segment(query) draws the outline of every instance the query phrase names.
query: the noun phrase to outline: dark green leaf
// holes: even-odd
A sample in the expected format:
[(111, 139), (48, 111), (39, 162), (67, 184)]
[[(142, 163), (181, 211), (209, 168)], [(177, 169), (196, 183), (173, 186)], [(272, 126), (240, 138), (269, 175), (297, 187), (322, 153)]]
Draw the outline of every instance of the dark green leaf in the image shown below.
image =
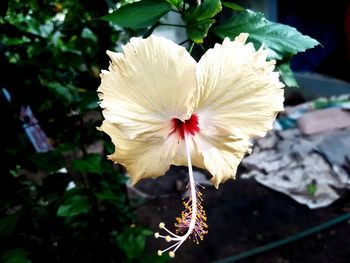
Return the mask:
[[(68, 86), (64, 86), (60, 83), (57, 81), (49, 81), (39, 77), (41, 84), (47, 87), (57, 96), (63, 100), (61, 101), (63, 101), (68, 104), (72, 103), (74, 100), (75, 95), (74, 92), (75, 90), (71, 88)], [(72, 61), (74, 56), (70, 58)]]
[(72, 166), (73, 170), (77, 172), (84, 173), (93, 173), (102, 174), (101, 160), (101, 156), (98, 154), (89, 154), (83, 159), (78, 159), (73, 161)]
[(59, 152), (63, 153), (73, 151), (77, 149), (78, 149), (79, 146), (75, 145), (77, 144), (71, 143), (62, 143), (56, 146), (58, 147), (54, 148)]
[(239, 5), (229, 2), (222, 2), (221, 1), (222, 5), (235, 11), (242, 11), (247, 10)]
[(2, 238), (7, 237), (11, 235), (16, 226), (21, 213), (17, 213), (15, 214), (9, 215), (5, 217), (0, 219), (0, 237)]
[(213, 20), (209, 20), (207, 21), (206, 21), (198, 23), (191, 25), (189, 25), (186, 29), (187, 34), (190, 39), (194, 42), (198, 44), (203, 43), (203, 39), (207, 36), (208, 32), (209, 29), (214, 22)]
[(69, 217), (81, 214), (88, 213), (90, 206), (86, 198), (78, 193), (74, 195), (69, 195), (65, 197), (63, 202), (59, 207), (57, 211), (57, 216), (64, 217)]
[(264, 43), (269, 51), (269, 59), (276, 59), (280, 60), (287, 56), (291, 56), (299, 52), (303, 52), (307, 49), (312, 48), (319, 44), (319, 42), (308, 36), (303, 35), (294, 28), (286, 25), (271, 22), (266, 19), (262, 13), (256, 13), (247, 9), (235, 15), (227, 21), (214, 28), (215, 33), (222, 38), (229, 37), (232, 39), (242, 32), (249, 33), (249, 40), (253, 42), (256, 48), (258, 48)]
[(55, 151), (50, 151), (46, 153), (39, 153), (28, 157), (31, 162), (35, 164), (38, 168), (47, 172), (54, 172), (64, 167), (65, 167), (65, 160), (64, 158), (58, 151), (54, 150)]
[(85, 90), (80, 89), (80, 100), (78, 103), (79, 108), (83, 111), (87, 111), (92, 110), (98, 108), (98, 98), (96, 94), (96, 92)]
[(281, 77), (286, 86), (291, 87), (299, 87), (299, 86), (290, 67), (290, 63), (283, 63), (277, 66), (277, 67), (279, 71)]
[(4, 253), (0, 258), (0, 261), (4, 263), (31, 263), (32, 261), (28, 259), (28, 252), (22, 249), (12, 249), (14, 250), (9, 250)]
[(119, 195), (115, 194), (111, 189), (107, 188), (102, 190), (98, 192), (96, 192), (94, 193), (98, 200), (103, 201), (119, 202), (123, 202), (125, 200), (125, 196), (121, 194)]
[(159, 19), (171, 10), (171, 5), (164, 0), (141, 0), (143, 1), (136, 2), (122, 6), (122, 7), (112, 13), (102, 17), (105, 20), (116, 24), (122, 27), (128, 27), (134, 29), (145, 28), (154, 24), (159, 21)]

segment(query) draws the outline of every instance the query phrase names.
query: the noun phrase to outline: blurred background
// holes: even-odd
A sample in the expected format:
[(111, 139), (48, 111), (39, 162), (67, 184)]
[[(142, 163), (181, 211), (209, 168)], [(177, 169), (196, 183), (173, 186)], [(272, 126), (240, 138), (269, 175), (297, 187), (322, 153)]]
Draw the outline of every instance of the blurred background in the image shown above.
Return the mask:
[[(96, 130), (102, 120), (96, 90), (100, 83), (99, 74), (109, 63), (106, 50), (118, 51), (132, 36), (148, 35), (148, 29), (133, 29), (112, 24), (99, 18), (132, 1), (102, 0), (98, 1), (48, 0), (1, 0), (0, 5), (0, 110), (3, 128), (0, 143), (0, 262), (12, 263), (37, 262), (168, 262), (168, 256), (157, 257), (156, 252), (163, 244), (152, 237), (160, 221), (172, 223), (182, 210), (181, 198), (186, 196), (187, 170), (181, 167), (173, 167), (162, 179), (141, 181), (135, 188), (130, 187), (123, 168), (105, 159), (115, 149), (107, 136)], [(318, 1), (280, 1), (276, 0), (242, 1), (234, 2), (251, 10), (263, 12), (270, 21), (289, 25), (319, 41), (321, 45), (293, 57), (290, 64), (300, 88), (286, 87), (286, 111), (279, 116), (272, 131), (265, 138), (254, 141), (253, 154), (244, 159), (240, 167), (238, 179), (224, 184), (216, 191), (209, 182), (210, 176), (204, 171), (196, 170), (196, 178), (206, 187), (203, 191), (204, 203), (208, 217), (209, 233), (199, 246), (186, 242), (172, 262), (349, 262), (350, 208), (350, 97), (350, 3), (344, 0), (323, 4)], [(164, 27), (153, 33), (166, 36), (179, 43), (187, 39), (185, 28)], [(194, 46), (193, 55), (199, 57), (205, 49), (220, 41), (218, 37), (209, 35), (203, 46)], [(271, 248), (264, 247), (259, 253), (250, 250), (271, 243)], [(223, 11), (216, 18), (219, 22), (228, 16)], [(170, 21), (177, 21), (169, 14), (164, 18)]]

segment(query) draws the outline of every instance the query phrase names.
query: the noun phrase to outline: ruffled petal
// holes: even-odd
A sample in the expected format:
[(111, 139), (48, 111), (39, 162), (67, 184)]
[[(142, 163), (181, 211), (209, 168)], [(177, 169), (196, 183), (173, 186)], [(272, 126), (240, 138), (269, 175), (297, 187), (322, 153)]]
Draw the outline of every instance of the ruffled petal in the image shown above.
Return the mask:
[(132, 185), (136, 184), (139, 180), (146, 178), (153, 178), (161, 176), (168, 170), (177, 150), (177, 136), (173, 135), (166, 138), (168, 139), (156, 138), (152, 138), (143, 140), (139, 139), (130, 139), (115, 125), (109, 121), (105, 120), (99, 129), (108, 134), (111, 138), (114, 145), (116, 145), (116, 149), (114, 154), (108, 156), (110, 160), (123, 165), (126, 169), (132, 180)]
[(213, 176), (211, 180), (215, 187), (218, 188), (219, 184), (224, 182), (229, 179), (234, 179), (236, 175), (237, 168), (242, 159), (249, 150), (250, 152), (251, 144), (248, 140), (244, 140), (236, 138), (223, 136), (211, 137), (206, 136), (202, 134), (199, 137), (199, 143), (203, 157), (205, 167), (211, 174)]
[(240, 34), (233, 42), (226, 38), (222, 45), (216, 44), (214, 48), (207, 51), (198, 63), (197, 70), (197, 88), (195, 97), (196, 105), (195, 110), (200, 117), (200, 125), (201, 129), (206, 129), (205, 133), (218, 134), (231, 134), (236, 137), (247, 138), (258, 136), (264, 136), (267, 130), (271, 129), (273, 121), (277, 113), (283, 110), (284, 93), (283, 92), (283, 85), (279, 80), (279, 73), (273, 72), (275, 61), (266, 62), (267, 51), (262, 48), (256, 52), (252, 43), (244, 44), (249, 34)]
[(138, 38), (132, 38), (128, 44), (123, 47), (123, 53), (107, 52), (112, 61), (108, 71), (102, 71), (101, 76), (101, 84), (99, 88), (101, 102), (100, 105), (103, 109), (104, 118), (117, 125), (120, 130), (129, 138), (136, 138), (140, 136), (145, 138), (158, 137), (166, 138), (171, 128), (171, 119), (175, 117), (184, 120), (190, 116), (193, 109), (193, 95), (195, 87), (195, 72), (196, 62), (184, 48), (164, 38), (152, 36), (146, 39)]
[[(215, 134), (215, 136), (206, 134), (205, 132), (200, 132), (194, 136), (188, 137), (192, 163), (196, 167), (208, 170), (211, 174), (213, 176), (211, 180), (215, 187), (218, 188), (219, 184), (224, 182), (229, 179), (235, 179), (237, 168), (245, 154), (250, 152), (252, 146), (249, 140), (238, 138), (238, 137)], [(175, 155), (172, 164), (177, 165), (187, 165), (186, 152), (184, 141), (180, 141)]]

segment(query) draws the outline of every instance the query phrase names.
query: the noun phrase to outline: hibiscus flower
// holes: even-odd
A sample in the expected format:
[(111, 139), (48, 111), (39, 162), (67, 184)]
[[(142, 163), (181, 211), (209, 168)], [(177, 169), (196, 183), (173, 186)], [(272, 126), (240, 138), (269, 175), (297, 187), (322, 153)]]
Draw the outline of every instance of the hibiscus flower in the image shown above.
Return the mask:
[(172, 232), (161, 222), (159, 227), (169, 234), (165, 236), (156, 232), (155, 237), (163, 238), (169, 242), (175, 242), (169, 247), (157, 253), (168, 251), (170, 256), (174, 256), (176, 251), (186, 239), (190, 237), (197, 242), (207, 233), (206, 216), (201, 203), (202, 198), (193, 176), (192, 165), (209, 171), (212, 176), (211, 180), (215, 187), (228, 179), (235, 177), (237, 167), (244, 156), (251, 148), (250, 139), (263, 136), (270, 130), (277, 113), (283, 110), (283, 85), (279, 80), (279, 74), (274, 71), (276, 61), (266, 61), (268, 51), (262, 47), (256, 51), (252, 43), (246, 43), (249, 34), (241, 33), (233, 42), (226, 38), (222, 44), (217, 44), (206, 52), (198, 62), (193, 59), (186, 49), (162, 37), (151, 36), (145, 39), (133, 38), (123, 48), (123, 53), (107, 52), (111, 60), (108, 72), (103, 70), (101, 74), (101, 84), (99, 88), (100, 105), (103, 110), (104, 121), (100, 129), (109, 135), (116, 148), (114, 154), (110, 155), (109, 159), (124, 166), (130, 176), (132, 185), (145, 178), (153, 178), (164, 175), (171, 165), (188, 165), (190, 195), (189, 200), (184, 202), (185, 210), (175, 224), (176, 233)]

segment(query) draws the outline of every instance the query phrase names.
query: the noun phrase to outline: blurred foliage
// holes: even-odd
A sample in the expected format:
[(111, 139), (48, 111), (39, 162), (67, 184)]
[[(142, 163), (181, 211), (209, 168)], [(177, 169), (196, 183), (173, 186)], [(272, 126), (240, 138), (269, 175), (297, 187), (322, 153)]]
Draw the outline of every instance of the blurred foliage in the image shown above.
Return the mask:
[[(96, 19), (106, 14), (110, 8), (115, 8), (117, 1), (73, 1), (31, 0), (25, 1), (11, 0), (2, 2), (0, 24), (0, 63), (2, 71), (0, 82), (0, 91), (5, 87), (11, 97), (11, 102), (0, 96), (1, 112), (7, 128), (1, 140), (0, 217), (0, 262), (12, 263), (31, 262), (144, 262), (143, 258), (149, 258), (153, 262), (165, 262), (168, 258), (155, 255), (145, 255), (144, 249), (146, 239), (152, 232), (140, 226), (134, 227), (138, 220), (130, 207), (126, 192), (126, 178), (122, 171), (104, 157), (113, 150), (111, 144), (95, 128), (101, 124), (100, 110), (98, 109), (96, 89), (99, 84), (100, 67), (106, 68), (108, 61), (104, 51), (114, 49), (116, 45), (127, 41), (131, 32)], [(44, 153), (35, 153), (22, 128), (23, 122), (19, 117), (21, 105), (30, 105), (42, 128), (48, 136), (55, 150)]]
[(173, 25), (176, 26), (185, 26), (188, 38), (187, 42), (191, 42), (197, 45), (198, 54), (194, 56), (199, 58), (207, 48), (227, 37), (233, 39), (242, 32), (250, 33), (248, 41), (253, 43), (258, 50), (263, 43), (265, 48), (269, 51), (268, 59), (275, 59), (282, 79), (287, 86), (297, 87), (298, 85), (290, 68), (290, 61), (293, 55), (319, 45), (318, 41), (308, 36), (303, 35), (294, 28), (286, 25), (269, 21), (265, 18), (264, 14), (243, 8), (243, 7), (231, 2), (223, 2), (220, 0), (206, 0), (200, 1), (186, 0), (141, 0), (141, 1), (130, 3), (123, 6), (111, 13), (103, 17), (103, 19), (123, 27), (134, 29), (138, 29), (142, 36), (143, 31), (139, 29), (151, 27), (144, 36), (150, 35), (156, 27), (170, 24), (163, 24), (159, 18), (170, 12), (178, 13), (181, 17), (185, 25)]
[[(0, 262), (168, 262), (167, 256), (145, 255), (145, 241), (153, 232), (138, 225), (129, 203), (126, 188), (126, 177), (119, 167), (106, 160), (105, 156), (114, 150), (108, 138), (95, 130), (101, 124), (101, 113), (98, 107), (96, 89), (100, 83), (99, 76), (100, 68), (108, 68), (108, 61), (104, 51), (117, 49), (132, 36), (148, 36), (163, 23), (162, 17), (170, 12), (177, 13), (183, 21), (184, 25), (173, 25), (183, 28), (187, 34), (188, 40), (183, 43), (191, 42), (193, 49), (192, 55), (197, 58), (215, 43), (226, 37), (233, 38), (241, 32), (250, 32), (250, 39), (258, 48), (264, 42), (269, 51), (269, 59), (276, 59), (281, 76), (287, 85), (293, 86), (297, 85), (289, 65), (291, 57), (297, 53), (317, 45), (317, 41), (303, 35), (293, 28), (266, 20), (263, 14), (248, 10), (234, 3), (217, 0), (205, 0), (199, 5), (197, 1), (165, 0), (118, 1), (114, 0), (57, 1), (49, 0), (2, 0), (0, 6), (0, 64), (1, 68), (0, 91), (0, 108), (3, 126), (1, 145), (0, 188)], [(45, 153), (36, 153), (23, 129), (25, 121), (19, 117), (21, 106), (30, 106), (54, 149)]]

